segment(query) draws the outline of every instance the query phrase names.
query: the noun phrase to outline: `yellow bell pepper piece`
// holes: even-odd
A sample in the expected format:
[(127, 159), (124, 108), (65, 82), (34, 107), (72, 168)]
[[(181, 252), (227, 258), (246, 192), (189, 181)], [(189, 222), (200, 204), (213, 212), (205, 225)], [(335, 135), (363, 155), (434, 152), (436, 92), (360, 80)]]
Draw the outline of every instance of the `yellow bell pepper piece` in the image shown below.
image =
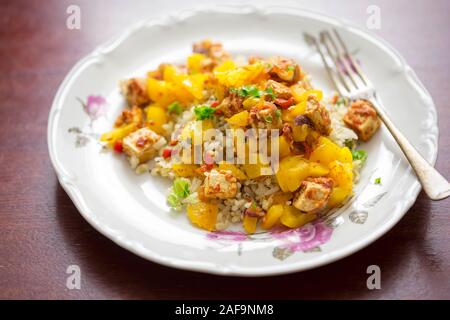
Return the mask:
[(217, 219), (218, 209), (218, 205), (213, 203), (205, 202), (200, 202), (196, 203), (187, 205), (187, 215), (191, 223), (201, 228), (210, 231), (214, 231)]
[(305, 113), (307, 107), (306, 102), (307, 101), (303, 101), (301, 102), (288, 108), (289, 109), (282, 110), (282, 120), (288, 122), (293, 122), (298, 115), (301, 115)]
[(262, 221), (262, 228), (266, 229), (267, 230), (271, 228), (278, 223), (280, 218), (284, 211), (284, 206), (281, 204), (277, 204), (271, 206), (268, 211), (264, 217)]
[(194, 164), (176, 163), (172, 165), (172, 169), (177, 177), (193, 177), (199, 175), (198, 170), (197, 172), (198, 166)]
[(245, 110), (245, 111), (240, 112), (235, 114), (226, 120), (233, 128), (245, 127), (246, 126), (249, 124), (249, 112)]
[(287, 205), (283, 206), (283, 213), (280, 217), (280, 222), (287, 227), (292, 228), (297, 228), (302, 226), (312, 221), (316, 218), (316, 214), (312, 213), (304, 213), (292, 206), (288, 206)]
[(118, 128), (116, 128), (108, 132), (102, 134), (100, 138), (100, 141), (108, 143), (108, 145), (113, 145), (116, 141), (124, 138), (130, 134), (137, 129), (137, 128), (136, 124), (132, 123)]
[(252, 234), (255, 232), (257, 224), (258, 218), (245, 215), (243, 219), (243, 225), (244, 229), (248, 234)]
[(202, 70), (202, 63), (206, 58), (205, 54), (195, 53), (187, 57), (187, 66), (189, 73), (200, 73)]
[(148, 125), (149, 128), (159, 134), (164, 134), (165, 131), (162, 126), (166, 123), (167, 123), (167, 119), (166, 110), (163, 108), (159, 106), (155, 105), (151, 105), (146, 108), (146, 112)]
[(282, 159), (290, 155), (291, 153), (290, 146), (285, 137), (283, 136), (279, 136), (279, 158)]
[(218, 169), (220, 170), (231, 171), (232, 175), (239, 180), (241, 180), (242, 181), (247, 179), (247, 177), (245, 173), (236, 166), (236, 165), (223, 162), (221, 162), (220, 164), (219, 162)]

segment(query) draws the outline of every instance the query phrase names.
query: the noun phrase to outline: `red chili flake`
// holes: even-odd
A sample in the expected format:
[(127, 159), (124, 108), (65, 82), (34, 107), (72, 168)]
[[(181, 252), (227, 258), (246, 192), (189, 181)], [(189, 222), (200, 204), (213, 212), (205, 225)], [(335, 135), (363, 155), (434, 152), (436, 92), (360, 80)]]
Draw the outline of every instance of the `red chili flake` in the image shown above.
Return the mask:
[(122, 140), (116, 140), (113, 147), (114, 150), (119, 153), (123, 152), (123, 147)]
[(166, 159), (171, 157), (172, 151), (172, 150), (168, 148), (164, 148), (166, 149), (163, 149), (162, 155), (164, 159), (165, 158)]
[(293, 105), (294, 103), (295, 102), (293, 97), (292, 97), (288, 99), (276, 98), (274, 101), (274, 103), (279, 106), (283, 109), (286, 109)]
[(210, 106), (214, 108), (218, 106), (219, 105), (219, 101), (215, 100), (216, 101), (211, 102)]

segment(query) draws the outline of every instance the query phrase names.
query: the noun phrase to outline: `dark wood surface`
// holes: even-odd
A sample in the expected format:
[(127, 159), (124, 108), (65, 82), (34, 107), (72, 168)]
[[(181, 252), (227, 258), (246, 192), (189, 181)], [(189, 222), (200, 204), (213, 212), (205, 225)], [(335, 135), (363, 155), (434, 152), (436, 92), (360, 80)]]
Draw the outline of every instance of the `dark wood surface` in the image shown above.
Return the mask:
[[(111, 298), (115, 299), (166, 298), (238, 298), (363, 299), (450, 298), (450, 200), (431, 202), (421, 193), (416, 203), (397, 226), (373, 244), (345, 259), (314, 270), (290, 275), (261, 278), (230, 278), (170, 269), (142, 259), (122, 249), (93, 229), (79, 214), (69, 198), (59, 185), (48, 156), (46, 137), (48, 111), (57, 88), (66, 74), (77, 60), (136, 20), (192, 5), (185, 1), (150, 1), (15, 1), (1, 0), (0, 6), (0, 298), (67, 299)], [(449, 51), (450, 1), (374, 1), (315, 1), (307, 7), (352, 20), (364, 27), (367, 17), (365, 8), (372, 3), (381, 8), (381, 29), (375, 31), (396, 47), (405, 57), (433, 96), (438, 110), (440, 126), (439, 155), (436, 168), (450, 178), (450, 149), (448, 137), (450, 133), (449, 76), (450, 66)], [(68, 30), (65, 26), (68, 4), (79, 4), (82, 14), (82, 30)], [(67, 290), (65, 269), (72, 264), (80, 265), (82, 275), (82, 290)], [(368, 290), (366, 286), (366, 267), (373, 264), (381, 266), (381, 290)]]

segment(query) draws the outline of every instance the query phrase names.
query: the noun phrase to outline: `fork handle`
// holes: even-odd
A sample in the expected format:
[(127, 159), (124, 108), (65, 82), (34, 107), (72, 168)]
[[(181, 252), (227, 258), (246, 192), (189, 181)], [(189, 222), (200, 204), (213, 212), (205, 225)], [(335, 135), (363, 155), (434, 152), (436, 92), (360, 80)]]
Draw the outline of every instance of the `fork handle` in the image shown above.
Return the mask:
[(370, 100), (374, 106), (379, 116), (394, 138), (397, 142), (416, 174), (423, 188), (423, 189), (430, 199), (435, 200), (441, 200), (450, 196), (450, 183), (431, 165), (425, 160), (415, 148), (406, 138), (394, 124), (386, 113), (379, 99), (373, 98)]

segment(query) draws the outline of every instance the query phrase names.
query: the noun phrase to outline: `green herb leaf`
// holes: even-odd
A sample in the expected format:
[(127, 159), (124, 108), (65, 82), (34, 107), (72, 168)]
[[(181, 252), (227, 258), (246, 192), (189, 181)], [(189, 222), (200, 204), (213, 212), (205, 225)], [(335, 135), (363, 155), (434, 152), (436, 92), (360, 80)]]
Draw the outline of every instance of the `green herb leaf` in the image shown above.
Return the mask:
[(272, 98), (270, 99), (276, 99), (276, 94), (274, 92), (272, 87), (270, 87), (266, 89), (265, 92), (267, 94)]
[(339, 97), (336, 102), (337, 105), (344, 104), (345, 104), (345, 98), (343, 97)]
[(275, 112), (275, 116), (278, 118), (280, 118), (282, 114), (281, 110), (279, 109), (278, 108)]
[(212, 107), (207, 105), (202, 105), (194, 108), (194, 113), (196, 117), (197, 120), (204, 120), (212, 118), (215, 111), (216, 110)]
[(352, 152), (352, 156), (353, 160), (360, 160), (362, 164), (364, 164), (368, 156), (366, 151), (362, 150), (353, 150)]
[(374, 184), (381, 184), (381, 177), (379, 177), (375, 179)]
[(176, 195), (172, 193), (167, 196), (167, 202), (169, 205), (171, 207), (175, 209), (180, 209), (181, 205), (181, 199), (176, 196)]
[(255, 86), (251, 85), (249, 85), (241, 87), (238, 94), (242, 97), (253, 97), (257, 98), (261, 97), (264, 93), (261, 91)]
[(244, 98), (259, 98), (265, 95), (270, 95), (272, 99), (275, 99), (276, 97), (272, 87), (267, 88), (265, 91), (261, 90), (259, 90), (256, 86), (252, 85), (247, 85), (238, 89), (236, 88), (230, 88), (229, 91), (238, 95)]
[(189, 186), (190, 188), (190, 184), (188, 180), (186, 179), (178, 178), (174, 180), (173, 187), (173, 193), (178, 197), (182, 199), (186, 198), (190, 193)]
[(181, 105), (177, 102), (174, 102), (168, 106), (168, 111), (171, 112), (178, 114), (180, 114), (182, 111)]
[(289, 67), (288, 65), (286, 69), (289, 71), (294, 71), (295, 69), (296, 68), (292, 65), (289, 65)]
[(353, 150), (355, 146), (356, 145), (355, 140), (351, 139), (347, 139), (344, 141), (344, 145), (350, 149), (351, 150)]
[(264, 122), (268, 123), (272, 123), (273, 119), (274, 118), (270, 115), (269, 115), (263, 119), (266, 121)]

